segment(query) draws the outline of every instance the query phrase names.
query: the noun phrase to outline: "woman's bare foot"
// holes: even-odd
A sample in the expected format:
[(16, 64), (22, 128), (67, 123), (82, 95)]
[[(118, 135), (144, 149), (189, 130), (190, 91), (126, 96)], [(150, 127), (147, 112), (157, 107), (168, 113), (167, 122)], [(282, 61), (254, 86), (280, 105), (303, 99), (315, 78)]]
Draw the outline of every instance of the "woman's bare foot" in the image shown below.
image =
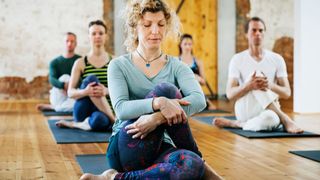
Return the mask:
[(56, 126), (62, 128), (74, 128), (74, 122), (72, 121), (63, 120), (59, 120), (59, 121), (55, 123)]
[(118, 172), (117, 171), (113, 169), (110, 169), (103, 172), (103, 173), (99, 175), (95, 175), (88, 173), (83, 174), (80, 178), (80, 180), (113, 180)]
[(80, 178), (80, 180), (107, 180), (106, 177), (105, 177), (101, 175), (95, 175), (88, 173), (83, 174)]
[(53, 110), (55, 109), (51, 106), (53, 105), (47, 104), (37, 104), (36, 108), (38, 108), (36, 109), (40, 111), (45, 110)]
[(208, 108), (207, 106), (208, 110), (216, 110), (217, 108), (208, 98), (207, 100)]
[(225, 127), (238, 128), (243, 128), (239, 125), (241, 124), (236, 120), (231, 120), (224, 118), (217, 117), (219, 118), (214, 118), (212, 122), (212, 124), (216, 126), (221, 128)]
[(222, 180), (223, 178), (216, 173), (211, 167), (212, 166), (208, 165), (205, 161), (204, 164), (204, 166), (205, 170), (204, 175), (202, 179), (205, 180)]

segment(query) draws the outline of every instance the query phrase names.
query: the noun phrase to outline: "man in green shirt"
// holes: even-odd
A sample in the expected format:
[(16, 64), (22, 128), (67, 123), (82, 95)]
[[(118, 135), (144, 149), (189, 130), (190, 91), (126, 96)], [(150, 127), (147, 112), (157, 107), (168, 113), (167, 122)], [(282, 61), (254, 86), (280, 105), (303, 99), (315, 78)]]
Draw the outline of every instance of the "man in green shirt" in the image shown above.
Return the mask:
[(64, 54), (57, 57), (50, 62), (49, 69), (49, 81), (53, 88), (50, 91), (50, 104), (40, 104), (36, 107), (40, 110), (48, 110), (63, 111), (65, 112), (73, 110), (74, 100), (67, 96), (68, 84), (73, 64), (77, 59), (82, 56), (75, 54), (75, 50), (77, 43), (77, 38), (75, 34), (71, 32), (67, 32), (65, 36), (65, 50)]

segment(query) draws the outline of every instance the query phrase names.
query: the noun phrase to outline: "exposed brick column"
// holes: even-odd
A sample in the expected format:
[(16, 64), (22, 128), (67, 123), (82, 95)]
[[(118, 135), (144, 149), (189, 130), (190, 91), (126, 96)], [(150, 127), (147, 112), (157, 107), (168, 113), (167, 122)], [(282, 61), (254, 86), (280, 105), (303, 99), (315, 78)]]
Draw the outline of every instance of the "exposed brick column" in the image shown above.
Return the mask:
[(114, 54), (114, 26), (113, 28), (114, 22), (113, 23), (114, 17), (114, 4), (113, 0), (103, 0), (103, 19), (105, 22), (108, 28), (108, 37), (106, 45), (105, 43), (105, 48), (107, 52)]
[[(291, 91), (293, 92), (293, 78), (294, 54), (294, 42), (293, 38), (289, 37), (282, 37), (279, 39), (277, 39), (272, 50), (277, 53), (281, 55), (284, 59), (285, 60), (288, 74), (289, 84), (290, 82)], [(285, 108), (292, 109), (293, 107), (293, 95), (291, 95), (291, 97), (287, 100), (281, 100), (281, 105), (287, 107)]]
[(247, 17), (247, 15), (250, 11), (250, 1), (248, 0), (236, 0), (236, 52), (240, 52), (248, 48), (248, 44), (246, 36), (244, 27), (245, 23), (249, 20), (250, 17)]

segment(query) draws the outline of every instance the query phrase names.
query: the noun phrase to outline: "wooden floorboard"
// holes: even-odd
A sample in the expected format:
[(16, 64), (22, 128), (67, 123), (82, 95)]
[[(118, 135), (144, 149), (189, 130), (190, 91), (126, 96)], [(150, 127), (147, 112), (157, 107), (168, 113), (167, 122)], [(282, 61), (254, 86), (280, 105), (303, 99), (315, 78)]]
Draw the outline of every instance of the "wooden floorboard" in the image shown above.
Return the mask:
[[(47, 119), (34, 109), (37, 101), (21, 102), (17, 102), (0, 102), (0, 179), (78, 179), (82, 174), (80, 168), (75, 160), (75, 154), (94, 154), (105, 153), (107, 147), (107, 143), (69, 144), (56, 144), (48, 128)], [(190, 120), (191, 129), (205, 160), (222, 176), (227, 179), (319, 179), (320, 175), (320, 163), (315, 162), (292, 154), (288, 153), (289, 150), (309, 150), (320, 149), (320, 138), (282, 138), (260, 139), (247, 139), (218, 128)], [(320, 114), (305, 115), (289, 113), (300, 126), (309, 131), (320, 133)], [(214, 103), (218, 106), (226, 110), (232, 110), (231, 106), (227, 103), (218, 101)]]

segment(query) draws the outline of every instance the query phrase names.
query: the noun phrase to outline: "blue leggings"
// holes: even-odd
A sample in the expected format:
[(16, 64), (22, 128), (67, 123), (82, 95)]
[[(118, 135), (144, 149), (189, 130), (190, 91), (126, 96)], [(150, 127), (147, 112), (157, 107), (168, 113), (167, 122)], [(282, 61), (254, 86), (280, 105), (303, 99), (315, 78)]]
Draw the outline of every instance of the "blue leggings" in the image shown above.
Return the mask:
[[(204, 164), (201, 158), (201, 154), (194, 140), (188, 123), (183, 123), (170, 126), (163, 124), (150, 133), (143, 139), (132, 139), (131, 136), (126, 133), (125, 126), (134, 122), (136, 119), (132, 120), (128, 120), (123, 127), (115, 136), (111, 138), (107, 153), (108, 160), (111, 167), (119, 171), (115, 179), (195, 179), (199, 179), (203, 176), (204, 170)], [(174, 85), (167, 83), (161, 83), (155, 87), (155, 89), (147, 95), (147, 98), (154, 97), (164, 96), (171, 99), (183, 97)], [(163, 141), (165, 129), (176, 146), (176, 148), (169, 144)]]
[[(74, 121), (78, 122), (82, 122), (86, 119), (85, 118), (89, 117), (89, 124), (90, 126), (93, 131), (106, 131), (111, 130), (112, 126), (112, 124), (108, 117), (102, 112), (98, 110), (91, 100), (89, 96), (78, 99), (75, 103), (73, 112), (74, 120)], [(85, 89), (89, 83), (94, 82), (99, 83), (99, 82), (98, 78), (94, 75), (90, 75), (83, 79), (81, 86), (80, 84), (80, 89)]]

